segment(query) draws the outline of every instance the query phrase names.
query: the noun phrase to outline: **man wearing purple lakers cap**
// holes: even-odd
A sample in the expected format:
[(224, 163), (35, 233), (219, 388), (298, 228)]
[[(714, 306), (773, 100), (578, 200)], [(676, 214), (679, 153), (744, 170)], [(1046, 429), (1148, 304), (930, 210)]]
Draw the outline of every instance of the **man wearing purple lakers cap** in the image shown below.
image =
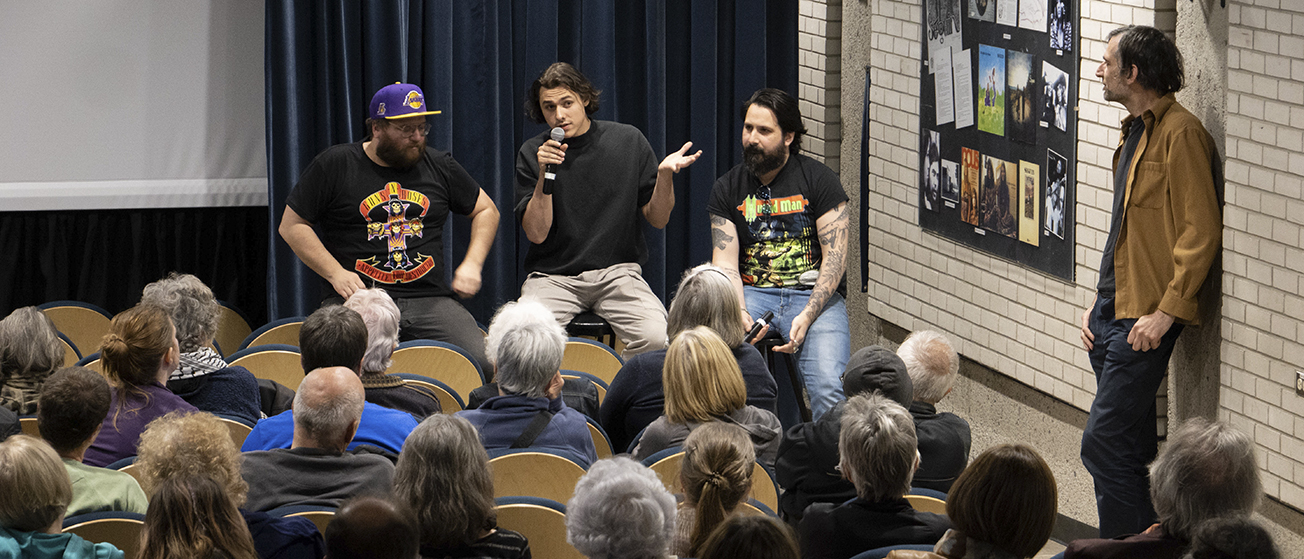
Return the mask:
[[(338, 303), (365, 287), (385, 288), (401, 311), (400, 334), (401, 340), (432, 339), (452, 343), (470, 352), (485, 370), (492, 370), (485, 359), (483, 337), (470, 313), (453, 297), (468, 298), (480, 291), (482, 266), (494, 239), (500, 213), (490, 198), (449, 153), (426, 147), (427, 117), (441, 112), (428, 110), (421, 89), (415, 85), (398, 83), (380, 88), (371, 101), (367, 126), (370, 134), (360, 142), (336, 145), (319, 154), (303, 173), (289, 195), (279, 232), (302, 261), (323, 278), (323, 303)], [(450, 211), (470, 217), (472, 230), (465, 257), (455, 270), (451, 286), (444, 283), (442, 228)]]

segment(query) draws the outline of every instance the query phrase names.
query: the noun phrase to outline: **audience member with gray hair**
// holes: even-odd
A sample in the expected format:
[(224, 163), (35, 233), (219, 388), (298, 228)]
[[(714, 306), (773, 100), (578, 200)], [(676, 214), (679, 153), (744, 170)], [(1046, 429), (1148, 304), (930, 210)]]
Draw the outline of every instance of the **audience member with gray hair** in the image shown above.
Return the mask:
[(567, 541), (589, 559), (664, 559), (669, 557), (669, 549), (676, 527), (676, 501), (653, 471), (626, 457), (617, 457), (596, 462), (577, 484), (572, 498), (567, 504)]
[(561, 396), (562, 381), (560, 370), (566, 339), (564, 331), (547, 308), (535, 300), (524, 299), (503, 305), (490, 324), (485, 344), (488, 358), (495, 366), (499, 395), (484, 401), (479, 408), (457, 412), (479, 430), (481, 442), (487, 450), (513, 448), (541, 448), (562, 454), (585, 466), (597, 460), (596, 451), (584, 415), (566, 406)]
[[(709, 327), (719, 335), (736, 360), (746, 386), (747, 404), (776, 414), (777, 386), (763, 357), (752, 344), (744, 342), (745, 332), (751, 325), (742, 322), (742, 310), (737, 291), (723, 270), (711, 264), (702, 264), (684, 273), (669, 307), (668, 337), (672, 339), (682, 332), (701, 326)], [(629, 358), (611, 383), (600, 409), (600, 420), (614, 448), (625, 449), (636, 435), (663, 414), (666, 400), (662, 378), (667, 349), (663, 348), (639, 354)]]
[(903, 406), (879, 394), (853, 396), (846, 403), (842, 414), (839, 447), (842, 474), (856, 487), (857, 498), (840, 505), (817, 503), (808, 508), (799, 526), (802, 557), (806, 559), (847, 559), (870, 549), (901, 544), (930, 544), (939, 540), (952, 525), (944, 515), (915, 511), (904, 497), (910, 487), (911, 478), (919, 463), (913, 420)]
[[(838, 450), (844, 402), (840, 402), (816, 420), (794, 426), (786, 431), (779, 446), (776, 467), (776, 480), (784, 490), (780, 497), (780, 508), (786, 520), (794, 524), (800, 521), (806, 508), (813, 503), (841, 504), (857, 496), (855, 488), (838, 470), (841, 458)], [(905, 364), (897, 354), (880, 346), (868, 346), (857, 351), (852, 355), (842, 376), (843, 392), (849, 396), (879, 392), (904, 407), (911, 405), (913, 389)]]
[(399, 344), (400, 310), (388, 293), (382, 288), (357, 289), (343, 305), (357, 312), (365, 323), (367, 332), (367, 345), (361, 368), (361, 379), (366, 392), (366, 401), (388, 408), (407, 412), (419, 421), (441, 411), (441, 406), (435, 394), (428, 389), (406, 382), (402, 377), (386, 374), (391, 364), (391, 356)]
[(1217, 517), (1248, 517), (1257, 507), (1263, 492), (1254, 452), (1254, 443), (1248, 435), (1223, 422), (1194, 418), (1184, 423), (1176, 430), (1150, 467), (1150, 495), (1159, 521), (1140, 534), (1117, 539), (1087, 539), (1071, 542), (1065, 553), (1065, 559), (1084, 558), (1146, 557), (1176, 559), (1182, 556), (1200, 524)]
[(915, 400), (908, 406), (915, 424), (921, 463), (912, 483), (915, 486), (946, 493), (967, 464), (971, 446), (971, 431), (968, 422), (952, 413), (937, 411), (936, 404), (951, 392), (959, 367), (959, 356), (946, 337), (936, 331), (924, 330), (911, 333), (896, 351), (905, 364), (913, 385)]
[[(306, 319), (300, 331), (301, 364), (306, 372), (321, 368), (344, 367), (358, 376), (366, 352), (368, 332), (362, 317), (355, 311), (339, 304), (318, 309)], [(355, 450), (361, 445), (371, 445), (388, 453), (397, 454), (401, 451), (404, 441), (417, 424), (416, 419), (408, 413), (365, 402), (356, 434), (348, 445), (348, 450)], [(245, 440), (241, 450), (246, 452), (291, 447), (297, 429), (292, 409), (258, 422)]]
[(245, 452), (241, 473), (249, 488), (247, 506), (250, 510), (263, 511), (290, 505), (311, 505), (336, 507), (349, 498), (366, 495), (385, 495), (389, 492), (395, 467), (389, 459), (366, 451), (350, 453), (345, 450), (359, 427), (364, 404), (364, 389), (356, 374), (343, 366), (313, 370), (300, 386), (294, 400), (294, 431), (292, 448)]
[(0, 406), (8, 409), (21, 416), (35, 414), (41, 385), (50, 374), (63, 365), (65, 357), (65, 350), (58, 337), (58, 332), (52, 321), (36, 307), (23, 307), (13, 311), (0, 322)]
[[(143, 289), (141, 302), (161, 308), (170, 315), (176, 330), (176, 336), (181, 354), (178, 368), (170, 374), (166, 384), (169, 390), (200, 410), (232, 417), (253, 424), (262, 417), (258, 381), (247, 369), (238, 366), (232, 367), (210, 345), (217, 331), (221, 307), (210, 288), (194, 275), (173, 272), (167, 277), (149, 284)], [(237, 348), (223, 348), (230, 353)]]

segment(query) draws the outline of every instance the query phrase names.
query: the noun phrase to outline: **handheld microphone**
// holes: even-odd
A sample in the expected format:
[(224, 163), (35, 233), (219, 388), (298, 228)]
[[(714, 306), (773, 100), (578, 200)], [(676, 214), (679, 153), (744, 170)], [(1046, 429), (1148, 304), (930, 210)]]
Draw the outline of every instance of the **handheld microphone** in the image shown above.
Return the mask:
[[(552, 194), (552, 188), (556, 175), (553, 164), (550, 163), (545, 165), (544, 174), (544, 184), (542, 190), (542, 194)], [(556, 127), (551, 130), (550, 135), (551, 140), (561, 143), (565, 138), (565, 132), (561, 127)]]
[(752, 343), (754, 339), (768, 322), (773, 319), (774, 315), (773, 311), (767, 311), (762, 317), (756, 320), (749, 330), (744, 340), (744, 343)]

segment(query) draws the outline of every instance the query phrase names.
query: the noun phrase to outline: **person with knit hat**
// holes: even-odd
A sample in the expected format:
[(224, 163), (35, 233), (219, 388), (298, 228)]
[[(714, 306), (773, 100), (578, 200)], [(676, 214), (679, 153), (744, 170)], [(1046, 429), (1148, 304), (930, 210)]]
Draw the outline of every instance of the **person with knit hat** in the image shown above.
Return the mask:
[[(840, 458), (838, 448), (842, 416), (847, 401), (837, 403), (828, 413), (813, 421), (794, 426), (786, 432), (779, 447), (775, 471), (778, 483), (785, 490), (780, 498), (780, 511), (788, 521), (795, 524), (801, 519), (806, 508), (814, 503), (840, 504), (857, 496), (855, 488), (838, 470)], [(913, 386), (904, 361), (891, 350), (876, 345), (863, 348), (851, 355), (841, 379), (843, 392), (849, 397), (877, 392), (906, 408), (913, 401)]]

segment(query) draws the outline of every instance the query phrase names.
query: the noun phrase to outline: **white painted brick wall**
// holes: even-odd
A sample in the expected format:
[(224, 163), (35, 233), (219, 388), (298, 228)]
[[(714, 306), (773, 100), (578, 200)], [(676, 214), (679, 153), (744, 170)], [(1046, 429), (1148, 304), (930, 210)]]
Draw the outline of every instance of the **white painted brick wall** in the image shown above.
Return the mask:
[(1300, 175), (1304, 170), (1301, 140), (1304, 135), (1304, 57), (1304, 1), (1256, 2), (1230, 0), (1227, 7), (1230, 28), (1228, 57), (1226, 198), (1224, 244), (1221, 389), (1221, 415), (1255, 437), (1266, 493), (1298, 508), (1304, 508), (1304, 400), (1293, 392), (1295, 370), (1304, 370), (1304, 302), (1300, 271), (1304, 269), (1304, 210)]
[(796, 93), (807, 130), (802, 146), (803, 153), (823, 162), (835, 171), (840, 168), (841, 132), (841, 112), (840, 103), (842, 78), (840, 73), (842, 0), (800, 0), (798, 22), (798, 89)]
[(918, 1), (873, 0), (875, 36), (871, 38), (871, 185), (869, 312), (908, 329), (934, 328), (949, 333), (963, 354), (1086, 411), (1095, 393), (1094, 378), (1078, 337), (1080, 315), (1092, 298), (1112, 204), (1111, 163), (1123, 109), (1104, 101), (1094, 72), (1105, 50), (1104, 34), (1118, 26), (1135, 23), (1157, 25), (1171, 32), (1176, 24), (1175, 0), (1147, 1), (1144, 8), (1131, 1), (1112, 2), (1087, 0), (1082, 3), (1080, 88), (1076, 222), (1076, 282), (1069, 284), (921, 230), (918, 224), (918, 113), (919, 107), (922, 3)]

